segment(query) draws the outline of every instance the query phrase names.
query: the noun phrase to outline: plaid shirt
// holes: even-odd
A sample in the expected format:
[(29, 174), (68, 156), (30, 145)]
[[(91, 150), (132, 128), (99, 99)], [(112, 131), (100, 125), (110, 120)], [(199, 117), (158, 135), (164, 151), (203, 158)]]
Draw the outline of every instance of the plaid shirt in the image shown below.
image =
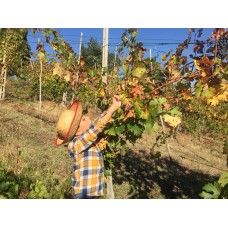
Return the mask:
[(75, 137), (68, 145), (68, 151), (70, 155), (74, 161), (73, 170), (72, 187), (73, 193), (75, 198), (84, 198), (90, 196), (90, 197), (95, 196), (103, 196), (104, 177), (103, 172), (104, 174), (104, 168), (103, 155), (99, 146), (98, 145), (99, 137), (99, 133), (101, 133), (106, 125), (106, 123), (101, 122), (101, 118), (106, 114), (105, 110), (100, 116), (96, 118), (90, 126), (89, 129), (84, 132), (79, 136)]

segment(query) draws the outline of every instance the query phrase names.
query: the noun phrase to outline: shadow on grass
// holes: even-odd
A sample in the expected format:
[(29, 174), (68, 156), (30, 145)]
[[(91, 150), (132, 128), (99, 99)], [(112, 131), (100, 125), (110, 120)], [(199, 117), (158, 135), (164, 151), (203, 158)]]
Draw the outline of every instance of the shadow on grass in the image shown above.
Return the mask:
[(217, 180), (218, 177), (204, 174), (188, 169), (180, 164), (174, 160), (171, 161), (167, 158), (161, 158), (159, 153), (151, 153), (149, 154), (142, 151), (138, 152), (128, 151), (123, 158), (118, 157), (115, 161), (115, 167), (117, 171), (113, 172), (113, 180), (114, 184), (121, 184), (124, 182), (128, 182), (130, 186), (130, 192), (128, 192), (128, 198), (141, 199), (157, 198), (174, 199), (179, 199), (186, 198), (195, 199), (200, 198), (199, 195), (202, 190), (202, 188), (206, 183), (211, 182)]

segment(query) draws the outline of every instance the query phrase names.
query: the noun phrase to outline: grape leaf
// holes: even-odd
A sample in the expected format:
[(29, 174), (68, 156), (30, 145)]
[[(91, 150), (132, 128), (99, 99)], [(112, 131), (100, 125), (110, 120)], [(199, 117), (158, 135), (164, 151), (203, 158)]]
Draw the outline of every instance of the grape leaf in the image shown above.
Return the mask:
[(125, 63), (123, 63), (122, 68), (125, 76), (126, 75), (127, 75), (129, 67), (129, 64)]
[(140, 115), (142, 111), (142, 110), (140, 102), (136, 101), (135, 100), (134, 106), (135, 112), (136, 110), (137, 115)]
[(149, 114), (154, 117), (155, 117), (160, 113), (158, 109), (158, 105), (150, 109)]
[(126, 126), (122, 125), (115, 128), (115, 132), (118, 136), (119, 135), (125, 131), (125, 127)]
[(149, 112), (146, 110), (144, 111), (142, 111), (139, 117), (140, 118), (147, 120), (149, 116)]
[(145, 68), (144, 64), (135, 64), (133, 67), (132, 72), (131, 70), (132, 76), (137, 77), (142, 77), (147, 71), (146, 66)]
[(149, 106), (154, 106), (158, 104), (159, 103), (157, 99), (154, 99), (149, 102)]
[(105, 129), (105, 134), (111, 135), (112, 136), (116, 136), (115, 128), (113, 127), (110, 128), (106, 130)]
[(147, 122), (145, 125), (145, 130), (147, 133), (151, 133), (157, 130), (158, 126), (156, 122), (155, 123), (151, 122)]
[(134, 124), (135, 125), (128, 124), (127, 127), (129, 131), (134, 133), (134, 135), (139, 136), (142, 132), (142, 130), (138, 125)]
[(158, 99), (158, 101), (160, 104), (164, 104), (166, 102), (166, 98), (162, 97)]
[(179, 107), (175, 106), (177, 107), (172, 108), (169, 112), (172, 116), (176, 115), (180, 116), (182, 113), (179, 111)]
[(166, 114), (163, 116), (164, 121), (170, 126), (172, 127), (176, 127), (177, 125), (181, 123), (181, 118), (178, 116), (173, 116)]
[(206, 191), (202, 191), (199, 196), (203, 197), (205, 199), (217, 199), (219, 197), (221, 189), (220, 185), (216, 182), (213, 183), (215, 184), (210, 183), (206, 184), (203, 188), (203, 190), (204, 190)]
[(206, 97), (208, 99), (212, 98), (215, 94), (215, 89), (212, 87), (209, 88), (202, 92), (201, 96), (204, 97)]
[(218, 181), (219, 184), (223, 187), (225, 187), (226, 184), (227, 186), (228, 182), (228, 172), (224, 172), (220, 177)]
[(9, 186), (10, 186), (10, 182), (8, 181), (4, 181), (0, 183), (0, 193), (4, 192), (4, 191), (8, 190)]
[(196, 83), (195, 88), (196, 86), (195, 94), (196, 98), (199, 98), (200, 97), (203, 86), (201, 80), (200, 80)]

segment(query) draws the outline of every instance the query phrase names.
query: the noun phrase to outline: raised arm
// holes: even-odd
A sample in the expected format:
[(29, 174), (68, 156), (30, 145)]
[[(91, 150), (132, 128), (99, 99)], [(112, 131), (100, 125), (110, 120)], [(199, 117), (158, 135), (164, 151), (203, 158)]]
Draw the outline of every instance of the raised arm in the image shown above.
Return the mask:
[(102, 132), (114, 112), (121, 106), (121, 102), (119, 96), (115, 95), (113, 98), (111, 106), (105, 111), (93, 122), (89, 128), (89, 129), (84, 132), (79, 136), (74, 138), (72, 142), (68, 145), (68, 150), (71, 156), (73, 156), (76, 154), (80, 153), (88, 148), (95, 142), (98, 137), (99, 133)]

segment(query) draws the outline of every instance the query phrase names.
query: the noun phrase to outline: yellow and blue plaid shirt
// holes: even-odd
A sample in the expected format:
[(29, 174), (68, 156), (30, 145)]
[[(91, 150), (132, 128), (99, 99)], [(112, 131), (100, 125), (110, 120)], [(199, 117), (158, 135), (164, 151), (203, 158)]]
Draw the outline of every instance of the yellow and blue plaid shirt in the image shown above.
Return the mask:
[(103, 196), (104, 178), (104, 166), (103, 155), (99, 146), (99, 134), (102, 132), (106, 125), (106, 123), (102, 122), (101, 118), (106, 114), (105, 110), (101, 115), (94, 120), (90, 126), (89, 129), (84, 132), (79, 136), (77, 136), (69, 143), (68, 147), (68, 151), (70, 155), (74, 161), (73, 169), (72, 186), (73, 194), (75, 198), (83, 198), (97, 196)]

